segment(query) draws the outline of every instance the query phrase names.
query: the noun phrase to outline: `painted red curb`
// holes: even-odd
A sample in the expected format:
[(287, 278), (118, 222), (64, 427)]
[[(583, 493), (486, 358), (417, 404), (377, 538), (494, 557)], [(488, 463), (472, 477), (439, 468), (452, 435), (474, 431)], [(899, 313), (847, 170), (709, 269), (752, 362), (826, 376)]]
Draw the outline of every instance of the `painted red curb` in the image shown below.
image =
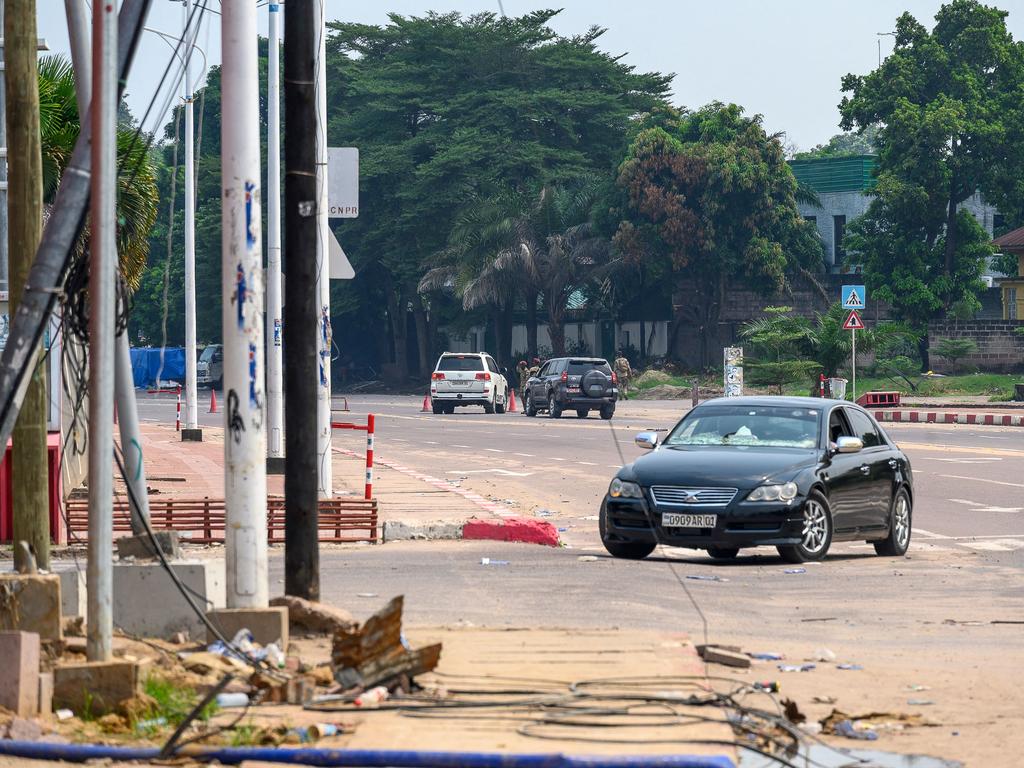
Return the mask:
[(932, 423), (1024, 427), (1024, 415), (1006, 414), (942, 412), (895, 410), (877, 410), (872, 413), (878, 421), (894, 423)]
[(559, 547), (558, 531), (552, 524), (545, 521), (518, 517), (511, 517), (500, 520), (487, 520), (473, 519), (464, 524), (462, 535), (463, 540), (488, 540), (531, 543)]

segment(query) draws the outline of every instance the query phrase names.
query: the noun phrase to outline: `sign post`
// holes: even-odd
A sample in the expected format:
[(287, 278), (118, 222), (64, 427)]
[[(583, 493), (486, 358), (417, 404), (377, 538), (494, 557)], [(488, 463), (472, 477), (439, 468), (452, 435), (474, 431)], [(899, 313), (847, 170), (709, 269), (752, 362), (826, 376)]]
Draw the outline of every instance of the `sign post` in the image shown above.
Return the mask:
[(866, 308), (866, 287), (862, 285), (844, 285), (841, 289), (842, 308), (851, 310), (842, 328), (851, 331), (851, 373), (852, 399), (856, 402), (856, 331), (865, 329), (865, 325), (858, 311)]
[(743, 395), (743, 349), (738, 347), (729, 347), (724, 349), (724, 397), (738, 397)]

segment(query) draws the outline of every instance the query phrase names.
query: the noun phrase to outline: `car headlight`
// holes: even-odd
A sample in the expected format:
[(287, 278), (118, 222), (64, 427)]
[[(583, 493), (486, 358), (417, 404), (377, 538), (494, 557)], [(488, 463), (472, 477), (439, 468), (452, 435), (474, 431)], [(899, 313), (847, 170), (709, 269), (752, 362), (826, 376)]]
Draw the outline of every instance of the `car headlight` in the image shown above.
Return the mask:
[(614, 498), (642, 498), (643, 495), (640, 486), (633, 482), (625, 481), (615, 478), (611, 483), (609, 489), (609, 495)]
[(766, 485), (754, 489), (747, 497), (747, 501), (791, 501), (798, 495), (798, 487), (796, 483), (792, 482), (788, 482), (784, 484)]

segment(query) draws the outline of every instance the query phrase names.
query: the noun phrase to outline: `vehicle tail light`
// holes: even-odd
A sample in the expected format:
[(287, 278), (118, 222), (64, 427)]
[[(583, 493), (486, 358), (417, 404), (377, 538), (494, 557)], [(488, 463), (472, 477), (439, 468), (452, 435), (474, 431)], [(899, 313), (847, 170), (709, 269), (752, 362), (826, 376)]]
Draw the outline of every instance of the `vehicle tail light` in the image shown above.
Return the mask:
[(568, 381), (568, 376), (567, 371), (563, 371), (561, 375), (561, 380), (564, 382)]
[(432, 380), (437, 381), (441, 380), (445, 380), (445, 374), (442, 372), (432, 372)]
[(487, 372), (482, 372), (475, 375), (476, 380), (487, 381), (491, 381), (491, 374)]
[(611, 380), (612, 384), (618, 384), (618, 378), (616, 372), (613, 371), (611, 375)]

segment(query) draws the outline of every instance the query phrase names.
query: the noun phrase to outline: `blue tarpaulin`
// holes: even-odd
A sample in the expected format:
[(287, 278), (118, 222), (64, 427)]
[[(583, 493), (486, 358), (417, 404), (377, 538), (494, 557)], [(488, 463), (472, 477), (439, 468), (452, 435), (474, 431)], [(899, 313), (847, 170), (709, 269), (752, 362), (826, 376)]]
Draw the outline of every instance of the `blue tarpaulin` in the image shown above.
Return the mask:
[[(138, 388), (156, 387), (158, 373), (162, 381), (184, 382), (185, 373), (185, 349), (180, 347), (169, 347), (165, 348), (131, 348), (131, 357), (134, 386)], [(161, 352), (163, 352), (163, 367), (161, 371)]]

